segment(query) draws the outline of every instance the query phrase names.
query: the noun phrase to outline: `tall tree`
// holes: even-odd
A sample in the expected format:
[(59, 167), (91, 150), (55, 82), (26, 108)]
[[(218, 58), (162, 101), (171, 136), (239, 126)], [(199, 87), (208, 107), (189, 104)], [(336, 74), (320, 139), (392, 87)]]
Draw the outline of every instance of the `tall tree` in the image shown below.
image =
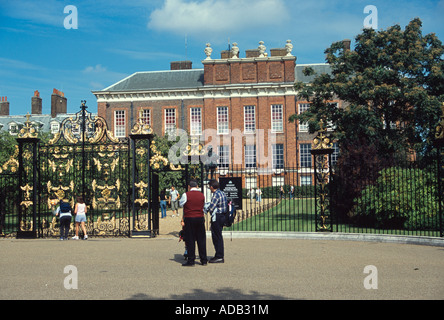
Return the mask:
[[(299, 96), (311, 102), (309, 110), (299, 115), (291, 115), (290, 121), (298, 120), (309, 123), (309, 129), (312, 133), (319, 129), (320, 119), (334, 127), (334, 137), (340, 142), (341, 152), (356, 150), (358, 146), (381, 157), (386, 157), (400, 150), (414, 149), (422, 154), (427, 154), (432, 148), (434, 130), (441, 114), (441, 103), (444, 99), (444, 46), (435, 34), (422, 35), (422, 24), (420, 19), (416, 18), (409, 23), (403, 31), (399, 25), (394, 25), (386, 30), (376, 31), (372, 29), (365, 29), (356, 37), (354, 50), (348, 50), (341, 41), (334, 43), (326, 51), (326, 61), (331, 67), (331, 74), (317, 75), (311, 84), (296, 83), (296, 87), (299, 91)], [(338, 108), (330, 102), (338, 98), (344, 102), (342, 108)], [(313, 69), (305, 68), (306, 75), (313, 74)]]

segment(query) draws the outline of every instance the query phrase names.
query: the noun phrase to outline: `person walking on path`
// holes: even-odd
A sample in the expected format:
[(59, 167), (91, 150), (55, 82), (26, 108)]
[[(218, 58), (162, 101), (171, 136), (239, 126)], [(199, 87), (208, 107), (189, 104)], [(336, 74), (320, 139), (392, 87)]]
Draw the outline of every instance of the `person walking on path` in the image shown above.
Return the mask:
[(179, 199), (180, 195), (178, 191), (176, 190), (174, 186), (171, 186), (169, 201), (172, 209), (173, 213), (172, 217), (174, 217), (174, 211), (179, 218), (178, 208), (179, 206)]
[(195, 242), (197, 242), (200, 260), (202, 265), (207, 265), (206, 240), (205, 223), (204, 212), (205, 198), (203, 193), (198, 188), (198, 184), (196, 180), (190, 180), (188, 187), (189, 191), (183, 194), (178, 204), (183, 208), (183, 217), (181, 223), (184, 229), (184, 236), (183, 236), (185, 243), (188, 257), (187, 262), (182, 265), (184, 266), (194, 266), (195, 262)]
[(79, 230), (79, 226), (81, 226), (84, 235), (83, 239), (85, 240), (89, 239), (87, 234), (85, 225), (86, 221), (86, 218), (87, 208), (82, 196), (78, 196), (80, 197), (77, 197), (77, 202), (75, 206), (74, 212), (75, 216), (75, 236), (71, 239), (77, 240), (79, 239), (78, 234)]
[(167, 200), (165, 190), (162, 190), (160, 193), (159, 198), (161, 213), (161, 218), (165, 218), (166, 216), (166, 207), (167, 209), (166, 200)]
[(68, 202), (63, 200), (60, 200), (60, 202), (59, 206), (56, 210), (56, 216), (60, 216), (60, 240), (68, 240), (68, 235), (70, 227), (71, 219), (72, 219), (71, 208)]
[(215, 250), (215, 256), (209, 260), (209, 263), (224, 263), (224, 245), (222, 233), (223, 228), (225, 220), (224, 214), (228, 211), (227, 199), (225, 193), (219, 189), (219, 182), (213, 179), (209, 181), (209, 187), (213, 195), (210, 204), (206, 207), (205, 212), (211, 212), (211, 228), (212, 239)]

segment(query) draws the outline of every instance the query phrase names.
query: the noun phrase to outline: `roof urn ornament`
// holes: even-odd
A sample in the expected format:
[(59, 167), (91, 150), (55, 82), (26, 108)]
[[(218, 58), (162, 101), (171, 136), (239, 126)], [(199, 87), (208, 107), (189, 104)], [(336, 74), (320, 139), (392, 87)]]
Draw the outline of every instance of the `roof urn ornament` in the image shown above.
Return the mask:
[(207, 42), (206, 47), (204, 51), (207, 57), (206, 60), (211, 60), (211, 56), (213, 49), (212, 50), (211, 45), (212, 44), (208, 43)]
[(231, 52), (231, 58), (234, 59), (238, 59), (239, 50), (238, 45), (236, 42), (234, 42), (230, 52)]
[(259, 57), (265, 57), (266, 46), (264, 46), (264, 41), (260, 41), (259, 44), (258, 51), (259, 49)]
[(286, 42), (285, 48), (287, 52), (287, 56), (292, 56), (293, 45), (292, 46), (291, 40), (287, 40), (287, 44)]

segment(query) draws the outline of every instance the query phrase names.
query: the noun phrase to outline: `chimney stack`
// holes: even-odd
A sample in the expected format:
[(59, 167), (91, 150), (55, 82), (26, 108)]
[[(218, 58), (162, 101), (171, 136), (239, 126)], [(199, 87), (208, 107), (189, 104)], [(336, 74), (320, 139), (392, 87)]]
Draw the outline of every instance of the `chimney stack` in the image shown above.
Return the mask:
[(349, 39), (344, 39), (343, 42), (344, 47), (345, 51), (350, 51), (351, 47), (351, 40)]
[(42, 113), (42, 98), (41, 100), (39, 91), (35, 90), (34, 95), (32, 98), (31, 105), (31, 114), (36, 115), (41, 115)]
[(192, 62), (190, 61), (173, 61), (175, 62), (171, 62), (171, 70), (187, 70), (192, 69)]
[(64, 95), (64, 93), (56, 89), (54, 89), (52, 94), (51, 97), (51, 114), (52, 118), (56, 117), (58, 113), (59, 114), (66, 114), (67, 112), (67, 99)]
[(3, 116), (9, 116), (9, 103), (6, 96), (2, 96), (1, 98), (0, 105), (0, 115)]

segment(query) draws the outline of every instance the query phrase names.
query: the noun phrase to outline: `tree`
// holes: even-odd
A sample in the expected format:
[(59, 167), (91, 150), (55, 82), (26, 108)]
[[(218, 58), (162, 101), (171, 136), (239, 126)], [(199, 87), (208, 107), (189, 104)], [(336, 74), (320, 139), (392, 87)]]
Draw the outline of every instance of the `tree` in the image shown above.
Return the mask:
[[(343, 42), (337, 42), (325, 51), (327, 61), (331, 67), (331, 74), (318, 75), (311, 84), (296, 83), (296, 87), (299, 91), (299, 96), (310, 102), (310, 108), (304, 113), (290, 116), (290, 121), (298, 120), (302, 122), (308, 122), (311, 134), (319, 129), (319, 123), (321, 119), (335, 127), (333, 137), (338, 140), (343, 154), (348, 150), (357, 148), (365, 149), (370, 148), (375, 150), (380, 160), (401, 150), (414, 150), (424, 155), (430, 154), (435, 127), (439, 120), (441, 110), (440, 105), (444, 98), (444, 64), (443, 59), (444, 47), (435, 34), (422, 35), (420, 18), (416, 18), (407, 25), (403, 32), (398, 24), (380, 32), (367, 28), (355, 38), (355, 49), (352, 51), (345, 48)], [(336, 98), (344, 102), (342, 108), (338, 108), (330, 102)], [(308, 75), (313, 73), (313, 69), (307, 68), (303, 71)]]
[(6, 131), (2, 131), (1, 133), (0, 131), (0, 165), (3, 165), (5, 162), (9, 160), (14, 153), (17, 144), (16, 137), (11, 135), (10, 133)]
[[(355, 47), (353, 51), (345, 47), (343, 42), (333, 43), (330, 48), (325, 50), (327, 63), (331, 66), (331, 74), (317, 75), (311, 84), (298, 83), (294, 84), (301, 98), (310, 102), (310, 108), (305, 113), (292, 115), (290, 121), (298, 120), (309, 124), (311, 134), (319, 129), (320, 120), (333, 126), (332, 138), (338, 140), (340, 152), (336, 168), (333, 190), (337, 193), (334, 205), (339, 219), (346, 219), (353, 207), (353, 199), (358, 197), (367, 184), (375, 184), (381, 170), (393, 166), (396, 159), (405, 160), (405, 152), (412, 150), (424, 158), (433, 160), (433, 144), (435, 129), (441, 114), (440, 104), (444, 99), (444, 47), (435, 34), (422, 35), (420, 18), (412, 20), (403, 31), (398, 24), (380, 32), (367, 28), (355, 38)], [(339, 109), (331, 101), (339, 99), (343, 102)], [(307, 75), (313, 74), (313, 69), (307, 68), (303, 71)]]

